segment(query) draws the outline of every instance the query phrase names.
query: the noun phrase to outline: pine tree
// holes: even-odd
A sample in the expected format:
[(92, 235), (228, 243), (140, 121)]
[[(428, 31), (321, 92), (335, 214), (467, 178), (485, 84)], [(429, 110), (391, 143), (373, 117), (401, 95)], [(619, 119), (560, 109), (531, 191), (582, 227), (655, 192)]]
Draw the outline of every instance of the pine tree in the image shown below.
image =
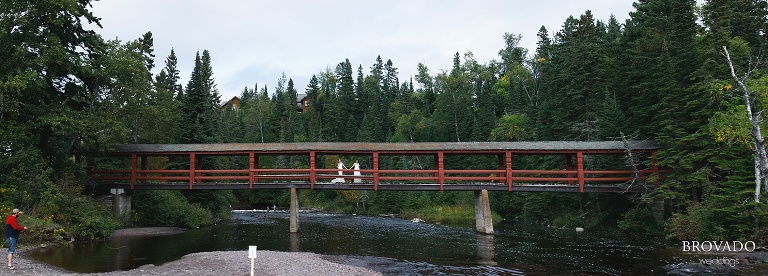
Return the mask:
[(435, 108), (434, 104), (436, 96), (434, 89), (434, 84), (432, 76), (429, 74), (429, 70), (427, 66), (422, 63), (418, 63), (417, 68), (418, 73), (416, 76), (416, 82), (420, 84), (420, 88), (417, 89), (417, 93), (421, 95), (422, 100), (418, 106), (425, 114), (431, 114)]
[(357, 111), (357, 102), (355, 98), (355, 92), (354, 81), (352, 77), (352, 68), (348, 58), (345, 61), (338, 64), (335, 71), (338, 81), (336, 89), (337, 100), (340, 108), (335, 121), (337, 130), (335, 131), (339, 134), (341, 141), (355, 141), (357, 134), (356, 130), (360, 120), (355, 112)]
[(181, 114), (179, 108), (180, 101), (178, 99), (183, 93), (182, 87), (178, 82), (180, 78), (177, 68), (177, 59), (173, 48), (165, 62), (165, 66), (155, 78), (154, 85), (154, 92), (151, 100), (151, 104), (157, 107), (157, 113), (152, 116), (155, 126), (162, 129), (163, 135), (153, 138), (151, 142), (162, 143), (173, 143), (178, 141), (179, 137), (179, 122), (181, 118)]
[(324, 99), (320, 97), (320, 87), (318, 78), (314, 74), (310, 80), (305, 91), (309, 101), (307, 110), (303, 113), (307, 114), (304, 117), (307, 122), (308, 128), (308, 133), (310, 141), (323, 141), (323, 120), (322, 120), (324, 109), (323, 107)]
[(178, 83), (180, 78), (180, 73), (177, 68), (177, 58), (173, 49), (172, 48), (169, 55), (165, 61), (165, 66), (157, 76), (155, 76), (155, 81), (154, 83), (156, 90), (161, 91), (164, 93), (169, 93), (173, 98), (179, 99), (178, 97), (183, 94), (183, 90), (181, 84)]
[(592, 140), (597, 139), (597, 130), (595, 126), (596, 117), (603, 89), (602, 81), (597, 71), (601, 64), (601, 52), (598, 47), (602, 31), (595, 22), (590, 11), (588, 11), (577, 19), (572, 17), (567, 19), (562, 30), (556, 34), (558, 42), (553, 49), (551, 61), (553, 64), (552, 71), (547, 75), (549, 92), (554, 103), (551, 107), (560, 109), (552, 120), (544, 123), (551, 125), (550, 137), (559, 137), (559, 139)]
[(209, 51), (203, 50), (202, 58), (198, 51), (195, 60), (195, 65), (191, 74), (180, 108), (182, 118), (180, 127), (181, 131), (180, 141), (183, 143), (213, 143), (217, 141), (216, 130), (220, 115), (219, 114), (221, 110), (219, 105), (220, 99), (213, 78), (213, 73), (211, 65)]

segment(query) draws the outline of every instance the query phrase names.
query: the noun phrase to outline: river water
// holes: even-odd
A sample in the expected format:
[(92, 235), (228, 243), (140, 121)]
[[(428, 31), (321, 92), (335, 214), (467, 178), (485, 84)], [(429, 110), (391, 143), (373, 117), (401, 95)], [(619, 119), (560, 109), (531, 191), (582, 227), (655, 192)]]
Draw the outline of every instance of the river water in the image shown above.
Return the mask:
[[(688, 272), (708, 269), (679, 265), (696, 259), (692, 256), (682, 254), (678, 248), (664, 248), (643, 239), (633, 240), (622, 235), (589, 231), (578, 233), (573, 230), (555, 229), (535, 225), (503, 223), (494, 226), (495, 235), (476, 234), (473, 227), (444, 226), (392, 218), (313, 213), (300, 213), (300, 234), (289, 234), (288, 213), (241, 212), (235, 211), (231, 221), (174, 235), (113, 238), (107, 241), (47, 248), (29, 253), (32, 258), (73, 271), (85, 273), (129, 270), (150, 263), (156, 265), (176, 260), (187, 254), (197, 252), (246, 250), (254, 244), (260, 250), (310, 252), (348, 257), (352, 264), (371, 268), (389, 275), (665, 275), (672, 274), (693, 275)], [(720, 275), (741, 275), (755, 268), (736, 267), (709, 271)]]

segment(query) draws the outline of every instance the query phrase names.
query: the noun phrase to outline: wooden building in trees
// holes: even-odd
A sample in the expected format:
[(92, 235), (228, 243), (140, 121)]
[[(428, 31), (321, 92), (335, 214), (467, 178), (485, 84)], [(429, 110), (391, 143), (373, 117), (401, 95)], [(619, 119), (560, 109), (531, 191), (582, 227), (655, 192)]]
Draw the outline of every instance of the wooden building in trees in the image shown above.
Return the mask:
[(309, 101), (310, 103), (311, 98), (307, 97), (309, 96), (305, 94), (298, 94), (297, 109), (298, 112), (303, 112), (307, 110), (309, 106)]
[(241, 101), (239, 97), (236, 96), (231, 99), (223, 104), (222, 105), (222, 110), (225, 111), (229, 109), (237, 111), (239, 109), (240, 101)]

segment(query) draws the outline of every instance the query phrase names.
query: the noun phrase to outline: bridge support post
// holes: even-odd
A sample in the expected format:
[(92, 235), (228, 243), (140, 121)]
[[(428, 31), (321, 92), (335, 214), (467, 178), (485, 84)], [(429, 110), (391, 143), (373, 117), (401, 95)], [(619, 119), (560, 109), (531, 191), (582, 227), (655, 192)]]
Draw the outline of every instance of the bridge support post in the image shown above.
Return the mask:
[(110, 189), (113, 196), (113, 209), (119, 218), (120, 218), (126, 223), (130, 223), (131, 203), (131, 193), (123, 189)]
[(290, 191), (290, 198), (291, 196), (290, 203), (290, 233), (298, 233), (299, 231), (298, 212), (298, 202), (297, 189), (295, 188), (291, 188)]
[(476, 231), (480, 233), (487, 234), (494, 234), (490, 205), (488, 193), (487, 189), (480, 190), (474, 191), (475, 197), (475, 209)]

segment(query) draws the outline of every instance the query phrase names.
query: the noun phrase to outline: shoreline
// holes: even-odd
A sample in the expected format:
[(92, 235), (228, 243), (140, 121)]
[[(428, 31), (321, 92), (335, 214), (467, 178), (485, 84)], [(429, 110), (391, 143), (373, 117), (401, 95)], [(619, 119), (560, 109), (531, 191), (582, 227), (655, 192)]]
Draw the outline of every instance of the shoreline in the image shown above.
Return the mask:
[[(248, 257), (248, 251), (217, 251), (192, 253), (184, 256), (177, 260), (165, 263), (157, 266), (149, 264), (131, 270), (94, 273), (81, 273), (69, 271), (31, 258), (27, 253), (41, 247), (23, 247), (18, 250), (14, 260), (16, 270), (12, 271), (13, 275), (156, 275), (250, 275), (251, 267), (251, 261)], [(352, 265), (346, 262), (345, 258), (338, 256), (327, 256), (309, 252), (258, 251), (254, 263), (255, 275), (383, 275), (382, 273), (363, 267)], [(151, 227), (147, 228), (128, 228), (116, 230), (110, 238), (119, 238), (152, 235), (170, 235), (184, 232), (187, 229), (168, 227)]]
[[(250, 275), (250, 261), (247, 250), (202, 252), (187, 254), (178, 259), (158, 265), (148, 264), (130, 270), (90, 273), (80, 273), (71, 271), (31, 258), (28, 253), (46, 247), (42, 246), (21, 246), (14, 261), (16, 271), (7, 271), (14, 275), (184, 275)], [(255, 275), (382, 275), (389, 272), (390, 263), (385, 264), (378, 260), (366, 259), (362, 261), (354, 256), (323, 255), (310, 252), (265, 251), (257, 251), (255, 262)], [(728, 273), (738, 271), (750, 274), (762, 274), (768, 271), (768, 250), (762, 247), (754, 252), (733, 254), (697, 254), (676, 262), (671, 261), (662, 268), (671, 274), (694, 271), (704, 273)], [(145, 228), (127, 228), (116, 230), (109, 239), (117, 239), (144, 236), (161, 236), (183, 233), (189, 229), (169, 227), (149, 227)], [(731, 267), (731, 263), (718, 263), (708, 264), (697, 262), (699, 258), (712, 261), (731, 259), (739, 262)], [(668, 248), (673, 250), (678, 248)]]
[[(225, 275), (249, 275), (251, 270), (248, 251), (215, 251), (192, 253), (184, 256), (180, 259), (157, 266), (149, 264), (131, 270), (94, 273), (80, 273), (68, 271), (24, 256), (24, 252), (15, 258), (16, 270), (13, 271), (13, 275), (134, 275), (208, 275), (212, 276)], [(254, 261), (254, 269), (255, 275), (319, 275), (384, 275), (381, 273), (370, 269), (332, 261), (328, 259), (340, 260), (338, 256), (329, 257), (309, 252), (293, 252), (259, 251)]]

